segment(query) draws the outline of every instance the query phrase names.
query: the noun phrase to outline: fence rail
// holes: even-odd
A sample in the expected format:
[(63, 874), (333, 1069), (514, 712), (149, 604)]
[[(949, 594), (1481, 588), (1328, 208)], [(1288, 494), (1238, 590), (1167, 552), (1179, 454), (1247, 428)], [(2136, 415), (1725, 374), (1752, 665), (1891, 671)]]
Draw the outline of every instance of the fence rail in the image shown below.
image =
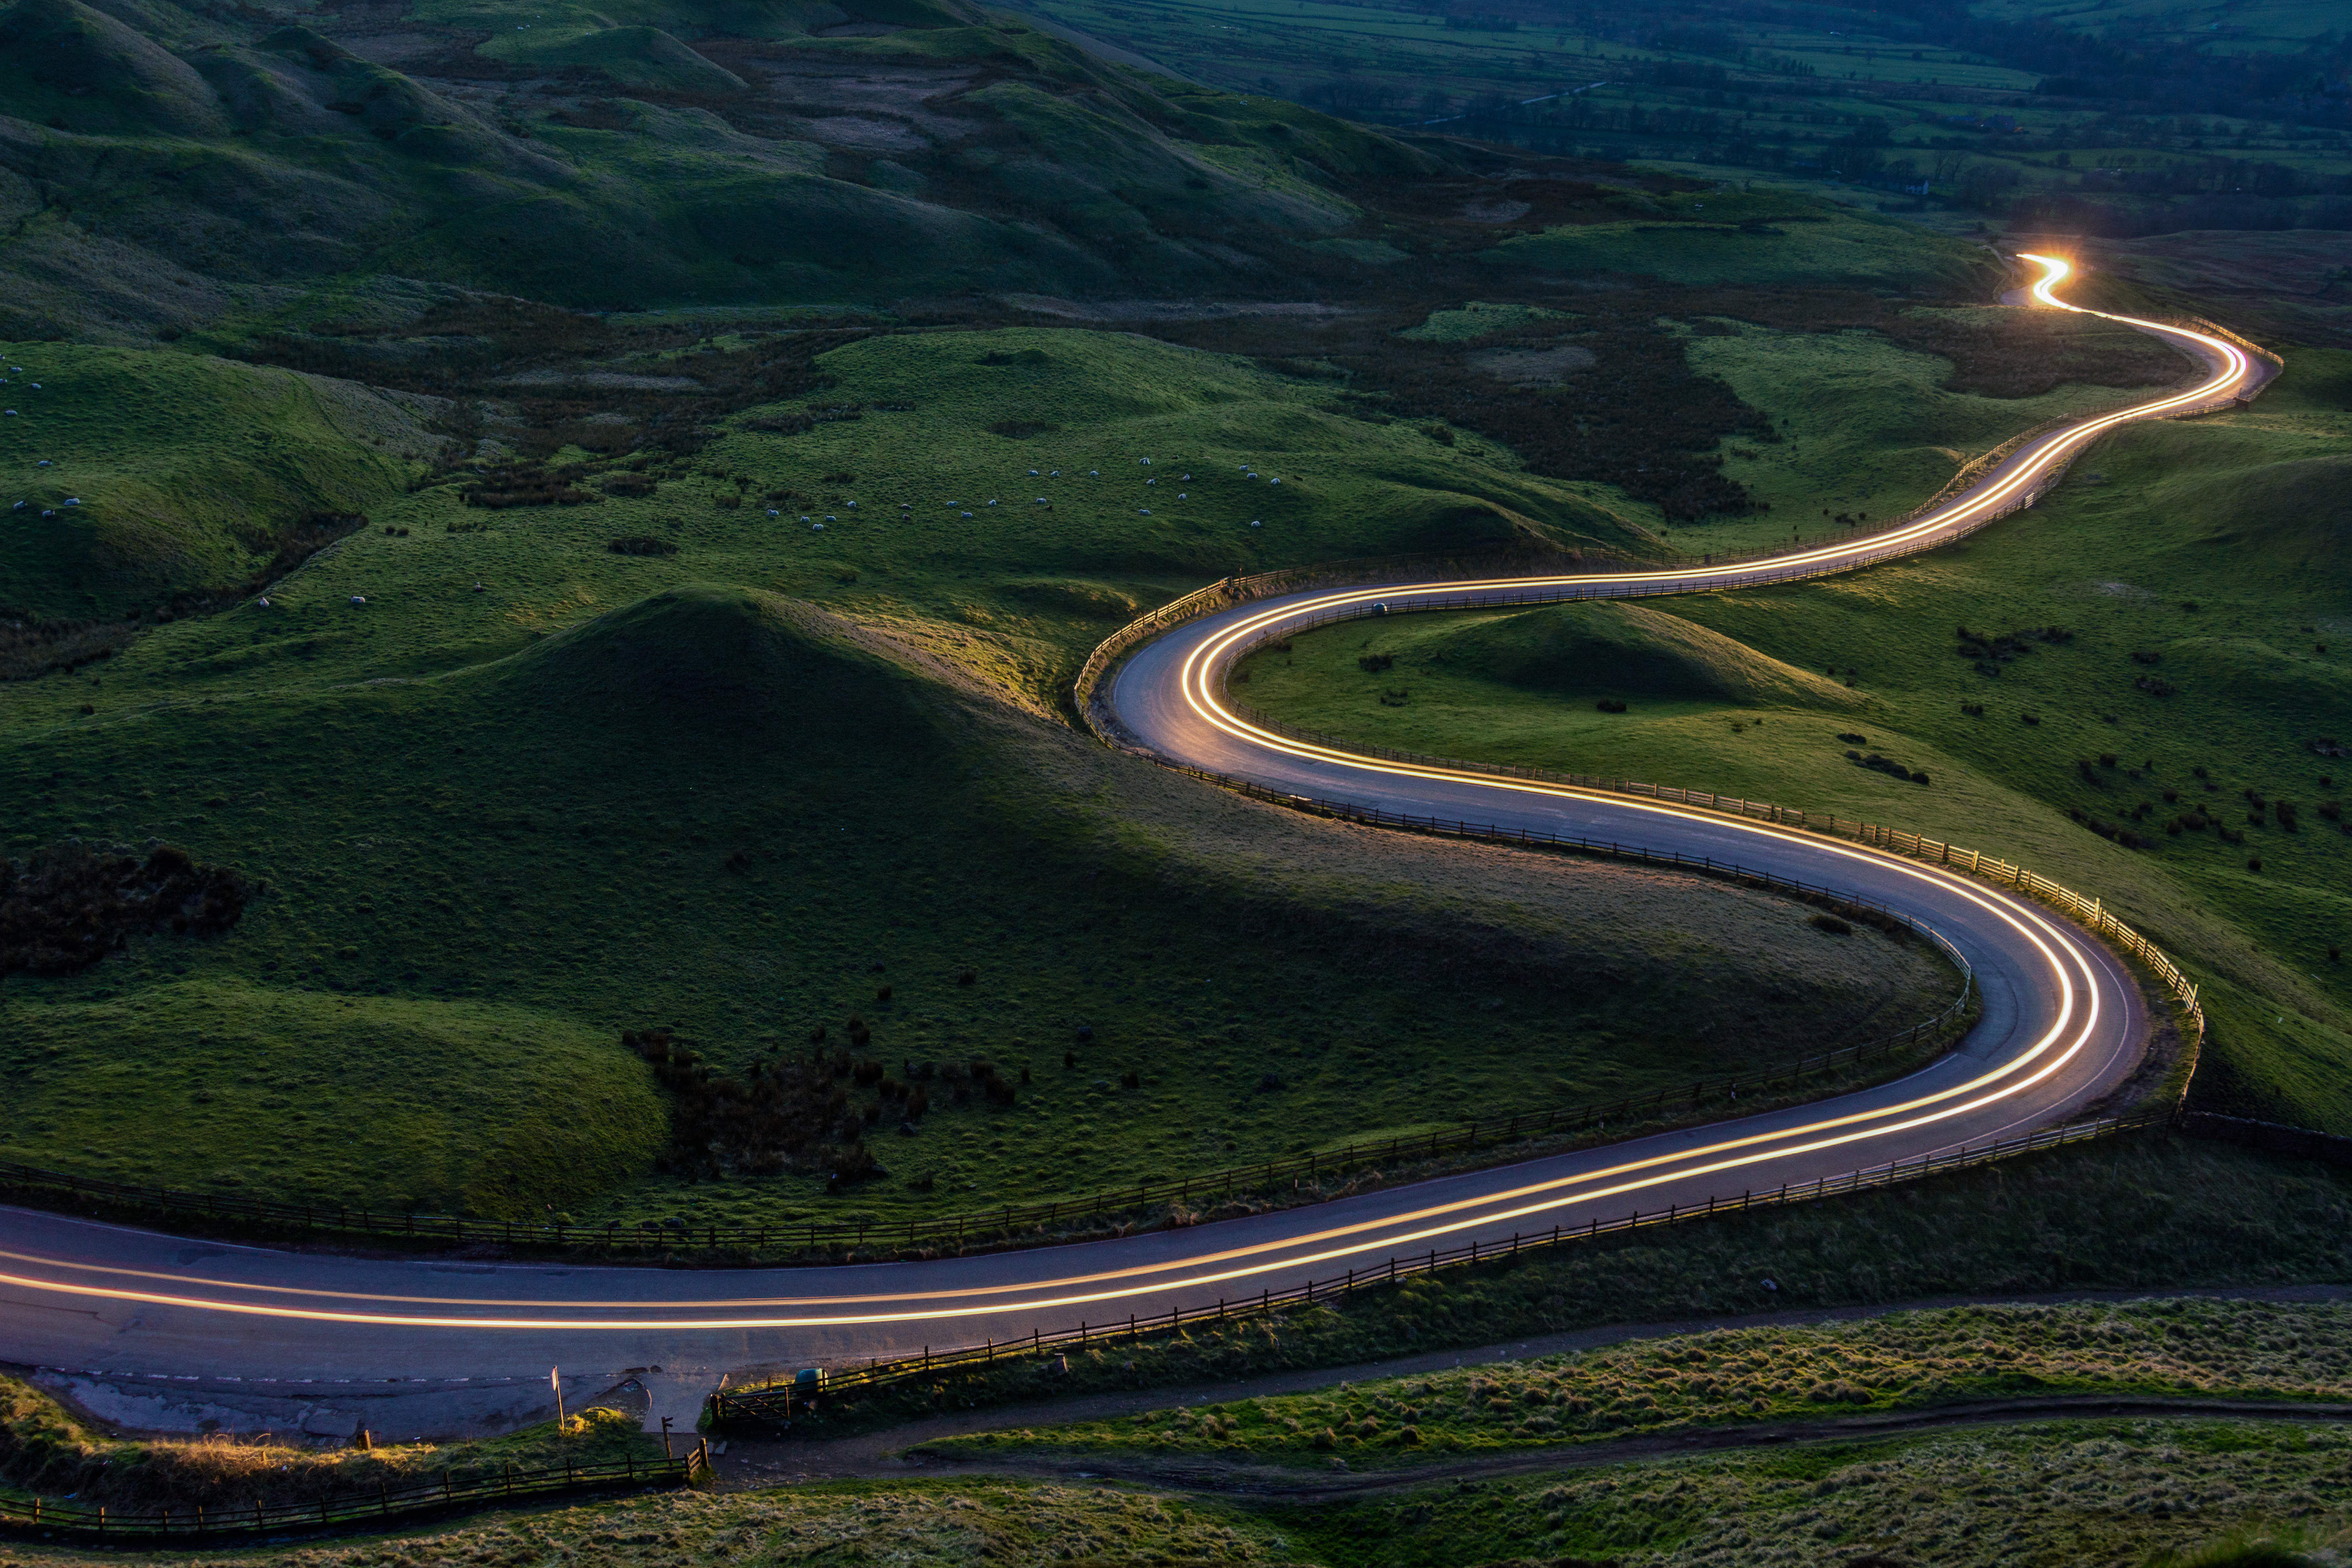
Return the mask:
[(684, 1487), (711, 1474), (707, 1442), (698, 1442), (685, 1457), (640, 1463), (635, 1460), (520, 1471), (509, 1467), (501, 1475), (456, 1481), (448, 1475), (320, 1498), (315, 1501), (122, 1512), (45, 1500), (17, 1500), (0, 1497), (0, 1531), (94, 1544), (148, 1545), (227, 1542), (261, 1537), (384, 1526), (426, 1516), (636, 1487)]
[[(1969, 1145), (1803, 1183), (1644, 1212), (1638, 1209), (1622, 1218), (1517, 1234), (1506, 1241), (1478, 1242), (1408, 1256), (1393, 1255), (1383, 1262), (1282, 1289), (1147, 1316), (1139, 1315), (1051, 1332), (883, 1360), (826, 1372), (819, 1398), (887, 1387), (940, 1375), (1077, 1349), (1130, 1342), (1197, 1326), (1309, 1305), (1444, 1269), (1495, 1261), (1636, 1230), (1865, 1192), (2042, 1150), (2170, 1125), (2174, 1112), (2168, 1107), (2135, 1115), (2039, 1130), (2021, 1137)], [(711, 1395), (710, 1415), (714, 1428), (756, 1427), (785, 1422), (812, 1401), (808, 1390), (790, 1381), (772, 1384), (722, 1389)]]

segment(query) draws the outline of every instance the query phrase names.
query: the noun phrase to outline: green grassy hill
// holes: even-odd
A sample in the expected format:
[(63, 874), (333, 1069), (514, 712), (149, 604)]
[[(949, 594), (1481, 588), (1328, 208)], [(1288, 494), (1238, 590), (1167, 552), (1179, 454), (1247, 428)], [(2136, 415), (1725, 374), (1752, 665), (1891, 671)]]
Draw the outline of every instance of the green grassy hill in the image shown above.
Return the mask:
[[(115, 16), (68, 0), (19, 0), (0, 15), (9, 64), (0, 67), (0, 162), (16, 207), (0, 336), (87, 331), (118, 339), (280, 315), (314, 290), (340, 297), (354, 279), (388, 274), (607, 310), (688, 300), (882, 300), (982, 289), (1193, 289), (1342, 268), (1308, 247), (1359, 226), (1342, 185), (1433, 171), (1430, 154), (1294, 105), (1202, 91), (1103, 61), (1011, 17), (956, 4), (647, 6), (641, 15), (507, 4), (419, 5), (394, 35), (319, 12), (290, 26), (157, 2)], [(33, 199), (40, 189), (70, 189), (70, 204)]]
[(0, 395), (17, 413), (0, 423), (0, 607), (46, 621), (116, 620), (172, 614), (211, 590), (238, 591), (260, 584), (349, 527), (357, 513), (399, 493), (445, 441), (424, 426), (436, 412), (429, 402), (295, 373), (193, 356), (75, 344), (0, 343), (7, 384)]

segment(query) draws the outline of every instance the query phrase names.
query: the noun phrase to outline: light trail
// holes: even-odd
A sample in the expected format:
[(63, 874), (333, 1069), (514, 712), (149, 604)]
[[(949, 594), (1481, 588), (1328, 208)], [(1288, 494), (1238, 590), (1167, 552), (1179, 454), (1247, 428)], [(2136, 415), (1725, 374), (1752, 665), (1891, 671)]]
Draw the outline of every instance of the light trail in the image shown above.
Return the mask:
[[(1983, 485), (1895, 531), (1749, 563), (1650, 572), (1405, 584), (1301, 596), (1219, 625), (1184, 658), (1176, 674), (1183, 710), (1207, 727), (1253, 750), (1364, 774), (1587, 805), (1671, 828), (1696, 825), (1912, 883), (1925, 906), (1971, 910), (1990, 922), (2013, 956), (2044, 978), (2056, 1002), (2040, 1031), (2017, 1052), (1962, 1081), (1875, 1106), (1833, 1100), (1791, 1123), (1358, 1220), (1176, 1258), (1034, 1279), (877, 1291), (670, 1300), (536, 1300), (310, 1289), (0, 1252), (0, 1285), (84, 1300), (346, 1326), (430, 1330), (695, 1331), (882, 1327), (1098, 1306), (1234, 1285), (1370, 1256), (1393, 1256), (1471, 1231), (1652, 1193), (1671, 1184), (1852, 1148), (1859, 1158), (1913, 1158), (1950, 1148), (1948, 1124), (2048, 1087), (2101, 1040), (2103, 984), (2118, 981), (2091, 940), (2023, 898), (1886, 852), (1690, 806), (1425, 764), (1392, 763), (1280, 735), (1243, 720), (1222, 700), (1222, 672), (1253, 642), (1292, 624), (1384, 601), (1582, 586), (1648, 595), (1804, 576), (1870, 563), (1979, 527), (2107, 429), (2210, 402), (2253, 375), (2252, 359), (2226, 340), (2182, 327), (2120, 316), (2107, 318), (2201, 345), (2221, 367), (2197, 386), (2070, 426), (2026, 448)], [(2027, 256), (2044, 268), (2031, 293), (2042, 304), (2092, 315), (2051, 292), (2072, 270), (2057, 257)]]

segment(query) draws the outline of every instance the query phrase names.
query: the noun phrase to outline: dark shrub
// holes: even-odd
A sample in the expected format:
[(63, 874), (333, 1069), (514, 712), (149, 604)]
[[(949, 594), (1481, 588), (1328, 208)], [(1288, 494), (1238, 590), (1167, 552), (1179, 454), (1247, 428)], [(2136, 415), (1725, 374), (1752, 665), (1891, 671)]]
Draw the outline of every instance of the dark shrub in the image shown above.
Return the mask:
[(676, 555), (679, 548), (673, 542), (650, 536), (637, 535), (614, 538), (607, 545), (608, 552), (627, 556), (659, 557)]
[(1811, 917), (1809, 923), (1815, 928), (1826, 933), (1836, 935), (1851, 935), (1853, 928), (1848, 921), (1828, 913), (1817, 913)]
[(1596, 703), (1596, 710), (1604, 713), (1624, 713), (1628, 711), (1627, 704), (1621, 700), (1601, 699)]
[(890, 985), (886, 984), (877, 988), (875, 994), (875, 1000), (878, 1003), (887, 1003), (892, 1000), (893, 989)]
[(251, 892), (242, 877), (226, 868), (199, 867), (183, 849), (158, 847), (142, 862), (130, 856), (100, 856), (77, 842), (39, 851), (24, 863), (0, 860), (0, 974), (14, 972), (49, 975), (74, 973), (128, 945), (128, 935), (167, 927), (176, 932), (213, 936), (238, 923)]
[(1394, 664), (1394, 657), (1391, 654), (1360, 655), (1357, 661), (1360, 669), (1366, 672), (1377, 672), (1388, 670)]

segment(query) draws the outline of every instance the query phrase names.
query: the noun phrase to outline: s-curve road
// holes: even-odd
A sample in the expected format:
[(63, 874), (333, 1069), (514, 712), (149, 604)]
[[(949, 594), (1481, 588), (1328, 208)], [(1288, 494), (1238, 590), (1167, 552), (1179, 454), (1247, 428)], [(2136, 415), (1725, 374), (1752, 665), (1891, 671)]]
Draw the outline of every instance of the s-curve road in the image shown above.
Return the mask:
[[(1181, 626), (1135, 655), (1108, 694), (1120, 727), (1161, 755), (1286, 791), (1414, 815), (1576, 835), (1731, 862), (1874, 900), (1934, 929), (1972, 969), (1983, 1016), (1960, 1049), (1896, 1082), (1799, 1108), (1252, 1218), (1057, 1248), (921, 1262), (807, 1269), (706, 1271), (360, 1258), (205, 1243), (30, 1211), (0, 1209), (0, 1361), (52, 1369), (87, 1405), (128, 1426), (248, 1427), (299, 1422), (320, 1433), (367, 1426), (390, 1437), (512, 1418), (532, 1408), (551, 1364), (594, 1389), (635, 1372), (653, 1386), (655, 1413), (688, 1417), (722, 1373), (750, 1366), (814, 1364), (1127, 1320), (1256, 1294), (1426, 1251), (1812, 1181), (2059, 1121), (2113, 1089), (2136, 1065), (2147, 1024), (2133, 977), (2108, 950), (2030, 901), (1939, 868), (1791, 829), (1656, 803), (1354, 757), (1254, 728), (1224, 705), (1219, 671), (1255, 640), (1318, 617), (1548, 587), (1562, 596), (1688, 592), (1838, 571), (1954, 538), (2010, 508), (2116, 423), (2207, 406), (2252, 388), (2268, 368), (2221, 337), (2135, 321), (2190, 351), (2211, 370), (2199, 386), (2037, 437), (1940, 510), (1889, 534), (1738, 566), (1486, 584), (1445, 583), (1309, 594), (1256, 603)], [(2047, 306), (2065, 264), (2045, 258), (2037, 297)]]

